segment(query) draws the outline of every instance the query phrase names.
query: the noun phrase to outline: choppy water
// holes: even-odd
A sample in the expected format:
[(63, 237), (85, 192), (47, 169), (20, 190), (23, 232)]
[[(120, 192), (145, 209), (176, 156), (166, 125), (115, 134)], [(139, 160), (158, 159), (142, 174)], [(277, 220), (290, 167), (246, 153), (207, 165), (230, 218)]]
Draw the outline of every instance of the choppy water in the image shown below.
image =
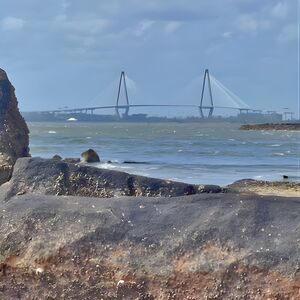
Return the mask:
[[(122, 170), (127, 172), (159, 178), (170, 179), (192, 183), (207, 183), (224, 185), (239, 179), (246, 178), (274, 180), (281, 180), (283, 174), (295, 177), (299, 176), (300, 138), (300, 132), (282, 131), (238, 131), (238, 125), (229, 124), (177, 123), (144, 124), (136, 123), (75, 123), (29, 123), (30, 131), (30, 148), (33, 156), (50, 157), (57, 154), (63, 157), (80, 157), (80, 153), (90, 148), (96, 149), (103, 161), (112, 160), (112, 164), (105, 163), (95, 164), (97, 166), (110, 169)], [(125, 160), (144, 162), (146, 164), (121, 164)]]

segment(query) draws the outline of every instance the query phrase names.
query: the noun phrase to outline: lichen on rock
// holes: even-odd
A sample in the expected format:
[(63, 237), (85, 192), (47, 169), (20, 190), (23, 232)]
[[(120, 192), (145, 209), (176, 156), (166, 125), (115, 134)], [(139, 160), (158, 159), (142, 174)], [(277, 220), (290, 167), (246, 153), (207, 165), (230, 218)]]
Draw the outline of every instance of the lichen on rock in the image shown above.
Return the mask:
[(19, 112), (17, 99), (15, 95), (15, 90), (8, 78), (4, 70), (0, 69), (0, 184), (8, 181), (11, 175), (14, 164), (18, 158), (31, 156), (29, 154), (29, 131), (25, 121)]

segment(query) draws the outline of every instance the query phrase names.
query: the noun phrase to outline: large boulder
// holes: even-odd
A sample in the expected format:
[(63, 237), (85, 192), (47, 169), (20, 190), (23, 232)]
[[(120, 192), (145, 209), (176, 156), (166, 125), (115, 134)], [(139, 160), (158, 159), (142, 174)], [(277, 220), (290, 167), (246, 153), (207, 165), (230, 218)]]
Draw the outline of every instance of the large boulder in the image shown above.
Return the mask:
[(17, 99), (14, 92), (15, 90), (8, 78), (4, 70), (0, 69), (0, 185), (5, 182), (8, 181), (11, 175), (14, 164), (18, 158), (29, 156), (29, 130), (24, 120), (19, 111)]
[(225, 300), (244, 299), (262, 300), (273, 299), (299, 299), (300, 275), (300, 253), (299, 249), (300, 223), (300, 198), (289, 198), (223, 193), (221, 194), (206, 194), (169, 198), (122, 197), (108, 199), (36, 195), (32, 194), (15, 196), (6, 202), (0, 201), (0, 300), (25, 299), (53, 300), (58, 299), (152, 300), (213, 299)]
[(221, 187), (212, 185), (193, 185), (177, 182), (139, 176), (113, 170), (101, 169), (85, 165), (70, 163), (53, 159), (31, 158), (20, 158), (16, 162), (12, 176), (10, 181), (2, 185), (0, 189), (0, 195), (8, 200), (13, 195), (29, 193), (53, 195), (68, 195), (92, 197), (104, 197), (106, 198), (124, 196), (163, 196), (170, 197), (202, 193), (206, 193), (221, 192)]

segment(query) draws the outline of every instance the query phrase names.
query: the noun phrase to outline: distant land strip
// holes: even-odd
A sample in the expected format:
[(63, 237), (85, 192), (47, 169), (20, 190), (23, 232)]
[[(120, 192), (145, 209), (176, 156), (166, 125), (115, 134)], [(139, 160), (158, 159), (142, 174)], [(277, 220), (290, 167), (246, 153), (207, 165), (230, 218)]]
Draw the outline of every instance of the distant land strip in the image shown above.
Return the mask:
[(274, 123), (256, 124), (250, 124), (242, 125), (240, 128), (240, 130), (289, 130), (291, 131), (300, 130), (300, 122), (296, 122), (298, 123)]

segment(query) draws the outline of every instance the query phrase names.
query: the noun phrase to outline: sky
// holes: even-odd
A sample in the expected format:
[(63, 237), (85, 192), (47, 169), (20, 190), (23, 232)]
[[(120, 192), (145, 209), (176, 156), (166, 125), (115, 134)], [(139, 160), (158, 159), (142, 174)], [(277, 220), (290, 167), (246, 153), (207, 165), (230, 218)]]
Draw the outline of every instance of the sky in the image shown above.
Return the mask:
[(293, 0), (118, 0), (0, 0), (0, 67), (7, 71), (9, 77), (15, 87), (21, 110), (28, 111), (55, 109), (66, 106), (73, 107), (112, 105), (116, 102), (117, 83), (121, 70), (127, 71), (130, 101), (134, 104), (199, 104), (204, 69), (208, 68), (215, 78), (251, 107), (265, 109), (278, 109), (287, 108), (295, 112), (298, 110), (298, 25), (299, 1)]

